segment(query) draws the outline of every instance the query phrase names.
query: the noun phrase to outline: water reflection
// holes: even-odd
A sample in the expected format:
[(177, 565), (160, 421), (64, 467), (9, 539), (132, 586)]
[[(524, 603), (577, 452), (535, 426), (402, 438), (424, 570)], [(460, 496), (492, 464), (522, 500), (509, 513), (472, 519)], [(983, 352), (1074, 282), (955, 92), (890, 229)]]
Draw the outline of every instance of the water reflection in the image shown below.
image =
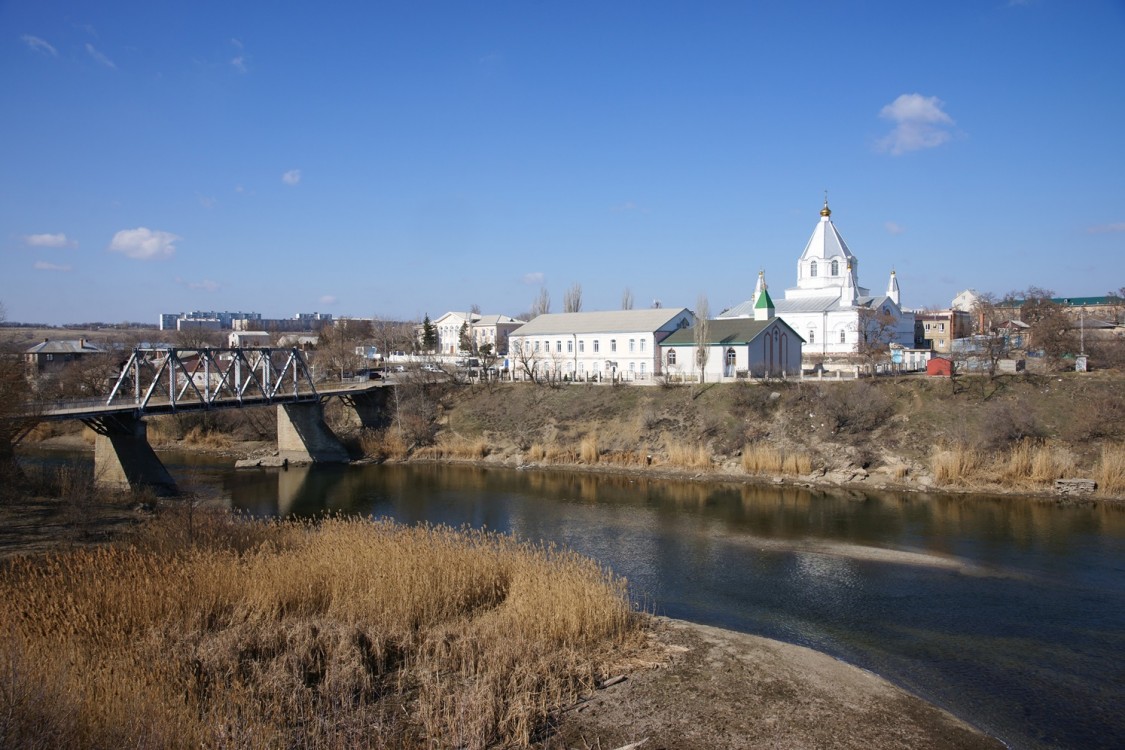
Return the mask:
[(835, 494), (790, 487), (707, 484), (559, 472), (530, 472), (439, 465), (289, 468), (239, 471), (163, 455), (177, 482), (227, 497), (233, 507), (255, 515), (312, 516), (326, 511), (391, 517), (406, 523), (467, 524), (565, 544), (605, 563), (627, 578), (638, 601), (664, 614), (809, 645), (885, 676), (1018, 747), (1125, 747), (1125, 570), (1125, 512), (1104, 506), (1067, 508), (1019, 499), (885, 493)]

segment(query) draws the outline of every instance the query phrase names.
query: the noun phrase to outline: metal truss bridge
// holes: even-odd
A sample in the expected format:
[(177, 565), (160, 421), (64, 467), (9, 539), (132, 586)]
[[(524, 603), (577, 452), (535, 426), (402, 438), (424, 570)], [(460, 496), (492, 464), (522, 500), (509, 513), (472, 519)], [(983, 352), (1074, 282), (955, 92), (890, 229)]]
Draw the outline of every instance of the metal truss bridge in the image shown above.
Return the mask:
[(302, 350), (261, 347), (225, 348), (140, 348), (134, 348), (107, 397), (40, 405), (35, 417), (45, 420), (80, 419), (98, 431), (101, 419), (125, 413), (135, 417), (191, 411), (322, 401), (333, 396), (344, 396), (384, 386), (384, 381), (317, 388)]

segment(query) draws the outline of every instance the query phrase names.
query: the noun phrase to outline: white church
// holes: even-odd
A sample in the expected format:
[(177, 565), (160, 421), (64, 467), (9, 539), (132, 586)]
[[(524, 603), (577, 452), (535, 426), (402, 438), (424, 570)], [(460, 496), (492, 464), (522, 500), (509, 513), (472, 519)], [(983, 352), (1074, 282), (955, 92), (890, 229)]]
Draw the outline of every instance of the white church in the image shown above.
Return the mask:
[[(865, 336), (876, 335), (875, 328), (882, 327), (889, 342), (910, 349), (914, 341), (914, 314), (903, 311), (900, 305), (900, 291), (895, 273), (892, 269), (885, 295), (874, 296), (858, 283), (858, 259), (854, 256), (831, 220), (831, 211), (826, 198), (818, 223), (797, 263), (797, 285), (785, 290), (784, 299), (774, 299), (776, 314), (804, 338), (803, 357), (806, 369), (821, 364), (842, 364), (854, 359)], [(725, 311), (719, 318), (754, 317), (755, 303), (766, 288), (764, 274), (760, 272), (752, 298)], [(876, 317), (888, 321), (891, 325), (877, 327), (873, 322)]]

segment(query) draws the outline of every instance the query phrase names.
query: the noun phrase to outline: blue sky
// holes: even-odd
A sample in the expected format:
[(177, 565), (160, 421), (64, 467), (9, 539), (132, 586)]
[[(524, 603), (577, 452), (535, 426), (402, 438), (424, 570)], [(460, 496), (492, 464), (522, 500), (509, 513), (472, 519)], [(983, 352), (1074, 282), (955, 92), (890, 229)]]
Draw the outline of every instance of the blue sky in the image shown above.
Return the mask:
[(5, 0), (0, 7), (0, 298), (11, 321), (155, 321), (158, 313), (195, 309), (253, 310), (274, 318), (305, 312), (414, 318), (479, 304), (486, 313), (519, 314), (546, 285), (557, 311), (570, 284), (582, 284), (585, 309), (614, 309), (628, 286), (638, 305), (692, 306), (704, 292), (714, 312), (748, 298), (760, 267), (775, 293), (795, 283), (796, 261), (816, 222), (826, 188), (837, 228), (861, 262), (860, 283), (881, 292), (894, 266), (906, 306), (944, 305), (967, 286), (998, 293), (1035, 284), (1069, 296), (1100, 295), (1125, 284), (1125, 5), (1107, 0), (978, 0), (959, 2), (375, 2), (355, 3), (69, 2)]

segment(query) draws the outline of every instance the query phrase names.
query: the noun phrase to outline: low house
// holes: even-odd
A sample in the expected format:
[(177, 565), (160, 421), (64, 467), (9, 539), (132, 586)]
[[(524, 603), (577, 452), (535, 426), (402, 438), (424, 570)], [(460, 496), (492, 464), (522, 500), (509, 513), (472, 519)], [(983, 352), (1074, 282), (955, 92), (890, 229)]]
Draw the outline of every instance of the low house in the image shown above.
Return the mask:
[(775, 316), (773, 302), (764, 287), (755, 302), (754, 318), (721, 318), (707, 321), (705, 332), (707, 357), (701, 368), (699, 321), (694, 328), (678, 330), (667, 337), (660, 344), (664, 373), (671, 378), (698, 380), (702, 368), (703, 381), (719, 382), (743, 378), (769, 378), (800, 377), (804, 339), (785, 321)]
[(31, 373), (37, 375), (60, 371), (70, 363), (91, 355), (101, 354), (106, 351), (84, 339), (72, 340), (60, 340), (54, 341), (48, 338), (42, 342), (31, 347), (25, 351), (25, 360)]
[(228, 346), (233, 347), (271, 347), (271, 334), (265, 331), (233, 331), (228, 336)]
[(694, 315), (685, 308), (657, 308), (653, 309), (544, 314), (521, 326), (510, 334), (510, 352), (507, 365), (515, 379), (540, 379), (594, 381), (647, 381), (660, 373), (661, 363), (659, 345), (669, 334), (694, 324)]

